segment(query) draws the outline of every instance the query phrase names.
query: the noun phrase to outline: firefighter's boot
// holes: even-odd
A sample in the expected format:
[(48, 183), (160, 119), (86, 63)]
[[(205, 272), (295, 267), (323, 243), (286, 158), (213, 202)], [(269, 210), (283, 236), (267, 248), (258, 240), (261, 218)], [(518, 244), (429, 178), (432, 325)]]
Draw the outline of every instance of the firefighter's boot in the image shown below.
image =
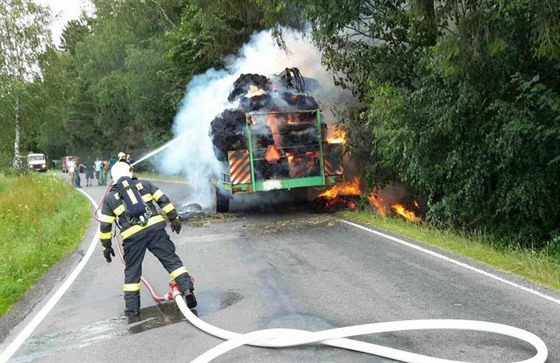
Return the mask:
[(127, 317), (135, 316), (139, 316), (140, 314), (140, 310), (138, 309), (125, 309), (124, 312)]
[(184, 292), (183, 293), (186, 303), (189, 309), (194, 309), (197, 305), (197, 301), (195, 296), (193, 292), (193, 289), (189, 289)]

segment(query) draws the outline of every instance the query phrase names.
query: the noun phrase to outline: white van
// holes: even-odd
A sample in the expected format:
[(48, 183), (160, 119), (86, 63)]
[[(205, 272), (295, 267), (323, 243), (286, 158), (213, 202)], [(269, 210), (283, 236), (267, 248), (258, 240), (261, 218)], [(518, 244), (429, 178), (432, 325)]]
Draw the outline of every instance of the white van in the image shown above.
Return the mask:
[(47, 170), (47, 161), (45, 155), (41, 153), (34, 153), (27, 155), (27, 160), (28, 166), (30, 170), (34, 170), (40, 172), (46, 172)]

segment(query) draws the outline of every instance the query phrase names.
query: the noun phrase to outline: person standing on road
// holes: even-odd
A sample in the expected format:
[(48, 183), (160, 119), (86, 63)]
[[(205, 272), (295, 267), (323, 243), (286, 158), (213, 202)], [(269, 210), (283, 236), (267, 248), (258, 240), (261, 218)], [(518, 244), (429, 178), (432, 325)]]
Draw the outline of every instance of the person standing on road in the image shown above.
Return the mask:
[(110, 173), (112, 168), (118, 160), (115, 156), (111, 156), (111, 158), (109, 160), (109, 173)]
[(102, 185), (101, 182), (101, 175), (103, 164), (103, 162), (98, 158), (97, 157), (94, 163), (95, 167), (95, 179), (97, 179), (97, 185)]
[(85, 168), (85, 165), (83, 165), (78, 157), (75, 158), (74, 177), (74, 186), (78, 188), (81, 188), (81, 177), (80, 172), (81, 174), (81, 169)]
[(67, 162), (67, 166), (70, 183), (73, 187), (74, 185), (75, 169), (76, 165), (74, 160), (73, 158), (69, 158)]
[(96, 165), (93, 162), (90, 166), (86, 167), (86, 186), (93, 186), (93, 182)]
[[(175, 252), (175, 246), (165, 229), (166, 223), (163, 215), (157, 213), (155, 202), (171, 222), (171, 230), (178, 234), (181, 229), (181, 222), (173, 205), (169, 199), (157, 186), (146, 180), (139, 180), (132, 176), (131, 166), (124, 161), (117, 161), (111, 170), (112, 185), (102, 204), (100, 222), (101, 242), (105, 259), (110, 263), (115, 255), (112, 245), (112, 227), (115, 222), (119, 229), (124, 251), (125, 272), (124, 287), (125, 314), (132, 317), (140, 315), (140, 295), (142, 268), (142, 263), (147, 249), (156, 256), (172, 278), (177, 284), (186, 301), (188, 307), (192, 309), (197, 306), (193, 283), (188, 271)], [(146, 205), (140, 205), (140, 209), (145, 212), (141, 217), (137, 217), (134, 211), (143, 201)]]
[(99, 185), (104, 186), (105, 186), (108, 180), (109, 174), (109, 162), (106, 160), (105, 159), (102, 163), (100, 174)]

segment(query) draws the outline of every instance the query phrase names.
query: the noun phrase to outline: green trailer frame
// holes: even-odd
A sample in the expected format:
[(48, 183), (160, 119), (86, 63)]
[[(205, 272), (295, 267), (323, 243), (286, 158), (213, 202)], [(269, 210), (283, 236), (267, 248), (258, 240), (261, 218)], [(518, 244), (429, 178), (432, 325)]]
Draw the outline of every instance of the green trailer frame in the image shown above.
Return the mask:
[[(343, 182), (343, 174), (341, 144), (327, 144), (323, 139), (321, 115), (320, 109), (309, 111), (276, 112), (266, 113), (258, 112), (246, 113), (246, 136), (247, 150), (228, 151), (228, 169), (217, 182), (217, 189), (218, 205), (226, 203), (224, 198), (231, 198), (233, 194), (244, 193), (265, 192), (275, 190), (290, 190), (294, 188), (317, 187), (332, 186)], [(315, 113), (315, 126), (317, 130), (317, 136), (319, 171), (316, 175), (296, 177), (276, 177), (268, 179), (257, 178), (256, 167), (256, 154), (253, 129), (258, 119), (264, 119), (271, 115), (287, 115), (296, 113)], [(244, 155), (244, 164), (245, 176), (241, 181), (231, 177), (235, 172), (232, 160), (235, 153)], [(326, 156), (326, 148), (329, 151)]]

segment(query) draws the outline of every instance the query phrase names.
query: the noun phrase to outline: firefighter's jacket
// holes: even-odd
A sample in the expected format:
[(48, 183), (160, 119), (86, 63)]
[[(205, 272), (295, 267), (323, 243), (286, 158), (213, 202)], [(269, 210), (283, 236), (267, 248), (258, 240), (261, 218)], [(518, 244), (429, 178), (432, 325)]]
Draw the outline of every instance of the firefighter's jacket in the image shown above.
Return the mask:
[(165, 217), (158, 212), (154, 202), (157, 203), (162, 212), (166, 214), (169, 220), (174, 220), (178, 215), (173, 205), (169, 199), (157, 186), (146, 180), (140, 180), (133, 178), (136, 187), (139, 191), (144, 201), (153, 212), (146, 225), (131, 224), (126, 217), (125, 207), (115, 185), (110, 189), (102, 205), (100, 221), (101, 242), (104, 248), (111, 246), (112, 226), (115, 222), (120, 230), (120, 234), (123, 241), (131, 237), (133, 238), (142, 235), (145, 230), (164, 229), (166, 225)]

